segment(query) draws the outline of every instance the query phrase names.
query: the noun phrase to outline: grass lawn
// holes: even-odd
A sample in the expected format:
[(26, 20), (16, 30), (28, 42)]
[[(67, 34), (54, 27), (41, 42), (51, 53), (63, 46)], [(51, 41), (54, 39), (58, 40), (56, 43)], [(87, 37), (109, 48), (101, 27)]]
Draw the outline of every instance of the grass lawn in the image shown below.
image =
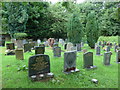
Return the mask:
[[(2, 49), (2, 54), (0, 51), (0, 53), (2, 57), (2, 87), (5, 88), (118, 88), (118, 65), (116, 62), (116, 54), (113, 49), (112, 47), (111, 51), (113, 52), (111, 60), (111, 65), (109, 66), (104, 66), (103, 63), (103, 56), (97, 56), (95, 55), (95, 51), (94, 49), (90, 49), (87, 45), (87, 44), (81, 49), (86, 49), (94, 53), (94, 65), (97, 66), (97, 69), (93, 70), (89, 70), (83, 69), (83, 52), (78, 52), (77, 55), (77, 62), (76, 60), (77, 67), (80, 71), (80, 72), (67, 75), (62, 72), (63, 71), (64, 57), (63, 58), (64, 52), (62, 52), (62, 56), (58, 58), (57, 57), (53, 57), (52, 49), (49, 48), (51, 47), (46, 47), (46, 49), (45, 54), (49, 55), (50, 59), (51, 68), (51, 72), (55, 75), (53, 79), (47, 82), (31, 82), (28, 77), (28, 72), (27, 70), (23, 71), (25, 70), (18, 71), (18, 68), (24, 66), (24, 65), (28, 66), (28, 61), (30, 56), (34, 55), (34, 51), (30, 52), (24, 53), (24, 60), (17, 60), (15, 59), (15, 55), (7, 56), (4, 55), (5, 53), (6, 48), (4, 47), (0, 47), (1, 51)], [(94, 78), (98, 80), (98, 84), (95, 84), (91, 82), (91, 78), (92, 80)], [(105, 51), (102, 50), (102, 55)], [(63, 51), (63, 47), (61, 45), (62, 49)]]

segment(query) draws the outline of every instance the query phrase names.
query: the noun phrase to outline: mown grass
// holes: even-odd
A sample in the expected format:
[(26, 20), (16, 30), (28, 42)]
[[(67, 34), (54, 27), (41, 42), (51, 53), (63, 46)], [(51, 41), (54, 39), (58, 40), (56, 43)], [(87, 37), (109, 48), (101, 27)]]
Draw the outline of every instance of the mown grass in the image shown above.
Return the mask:
[[(28, 71), (18, 71), (18, 68), (24, 66), (24, 65), (28, 66), (28, 61), (30, 56), (34, 55), (34, 51), (33, 51), (30, 53), (24, 53), (24, 60), (17, 60), (16, 61), (15, 56), (4, 56), (6, 48), (4, 47), (0, 47), (0, 48), (2, 51), (2, 53), (0, 53), (2, 57), (2, 87), (5, 88), (118, 88), (118, 65), (116, 62), (116, 54), (113, 49), (112, 47), (111, 51), (113, 52), (111, 60), (111, 65), (109, 66), (104, 66), (103, 63), (103, 56), (96, 56), (95, 54), (95, 50), (88, 47), (86, 43), (85, 46), (81, 49), (86, 49), (94, 53), (94, 65), (97, 66), (97, 69), (93, 70), (89, 70), (83, 69), (83, 52), (78, 52), (77, 55), (77, 60), (76, 65), (77, 63), (77, 68), (80, 69), (80, 72), (67, 75), (62, 72), (63, 71), (64, 57), (63, 58), (64, 52), (62, 52), (62, 56), (57, 58), (58, 57), (53, 57), (52, 49), (49, 48), (51, 47), (46, 47), (46, 49), (45, 54), (49, 55), (50, 59), (51, 68), (51, 72), (54, 73), (55, 77), (51, 80), (47, 82), (31, 82), (28, 77)], [(95, 84), (91, 82), (91, 78), (92, 80), (94, 78), (98, 80), (98, 84)], [(102, 55), (105, 51), (102, 50)], [(63, 51), (63, 46), (61, 46), (62, 48)]]

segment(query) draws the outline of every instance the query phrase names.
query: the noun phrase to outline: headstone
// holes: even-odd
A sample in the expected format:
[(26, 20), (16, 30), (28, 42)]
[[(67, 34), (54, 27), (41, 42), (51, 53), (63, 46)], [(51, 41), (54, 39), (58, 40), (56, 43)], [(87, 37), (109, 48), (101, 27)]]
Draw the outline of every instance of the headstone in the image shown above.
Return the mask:
[(0, 35), (0, 46), (5, 46), (5, 37), (2, 35)]
[(39, 38), (37, 41), (38, 47), (41, 42), (41, 40)]
[(53, 47), (53, 51), (54, 57), (61, 57), (61, 47)]
[(29, 43), (32, 50), (34, 50), (35, 45), (36, 47), (35, 42), (31, 42)]
[(23, 49), (16, 49), (15, 51), (16, 59), (23, 60), (24, 60)]
[(31, 45), (29, 43), (25, 43), (27, 44), (24, 44), (24, 52), (31, 52)]
[(71, 47), (74, 45), (72, 43), (68, 43), (67, 45), (67, 49), (65, 50), (70, 51), (71, 51)]
[(17, 44), (16, 39), (11, 39), (11, 42), (14, 43), (15, 46), (17, 46)]
[(44, 54), (45, 50), (45, 47), (39, 46), (35, 46), (35, 54)]
[(59, 44), (62, 44), (63, 43), (63, 39), (59, 39)]
[(110, 46), (107, 46), (106, 51), (109, 52), (110, 50)]
[(77, 50), (77, 51), (81, 51), (81, 44), (76, 44)]
[(84, 68), (89, 69), (93, 69), (97, 67), (95, 66), (93, 66), (93, 52), (86, 52), (85, 54), (84, 52), (83, 58), (84, 64)]
[(29, 59), (29, 69), (28, 73), (29, 71), (28, 75), (32, 81), (45, 81), (50, 79), (54, 77), (53, 73), (50, 73), (50, 60), (48, 55), (38, 54), (39, 55), (31, 56)]
[(116, 58), (117, 60), (117, 63), (120, 63), (120, 49), (119, 51), (118, 49), (116, 57), (117, 56)]
[(110, 52), (105, 52), (104, 55), (104, 62), (103, 60), (104, 65), (110, 65), (110, 61), (112, 53)]
[(68, 74), (74, 72), (78, 72), (80, 70), (76, 68), (76, 52), (74, 51), (67, 51), (69, 52), (65, 52), (64, 55), (64, 73)]
[(85, 46), (84, 45), (84, 42), (81, 42), (81, 47)]
[(23, 44), (24, 44), (28, 43), (26, 39), (23, 39)]
[(24, 44), (23, 45), (23, 40), (16, 40), (17, 44), (17, 48), (23, 48)]
[(96, 49), (96, 55), (99, 55), (97, 56), (102, 55), (100, 53), (101, 51), (99, 46), (97, 46)]
[(66, 51), (67, 47), (67, 44), (64, 44), (64, 48)]
[(15, 48), (15, 47), (14, 43), (7, 43), (6, 45), (6, 49), (14, 50)]

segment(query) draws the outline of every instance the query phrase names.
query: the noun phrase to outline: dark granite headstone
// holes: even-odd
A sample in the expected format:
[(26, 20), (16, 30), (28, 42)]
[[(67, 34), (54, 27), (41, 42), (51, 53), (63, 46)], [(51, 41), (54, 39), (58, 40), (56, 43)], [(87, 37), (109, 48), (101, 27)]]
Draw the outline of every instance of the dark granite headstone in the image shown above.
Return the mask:
[(97, 67), (95, 66), (93, 66), (93, 52), (86, 52), (85, 54), (84, 52), (83, 58), (84, 64), (84, 68), (89, 69), (93, 69)]
[(103, 61), (104, 65), (110, 65), (110, 61), (112, 53), (110, 52), (105, 52), (104, 55), (104, 63)]
[(41, 46), (35, 46), (35, 54), (44, 54), (45, 50), (45, 47)]
[(100, 47), (98, 45), (96, 48), (96, 55), (99, 55), (97, 56), (101, 55), (100, 52)]
[(119, 51), (118, 49), (116, 57), (117, 56), (116, 58), (117, 60), (117, 63), (120, 63), (120, 49)]
[(23, 60), (24, 60), (23, 49), (16, 49), (15, 51), (16, 59)]
[(48, 55), (41, 54), (37, 54), (39, 55), (31, 56), (29, 59), (29, 71), (28, 76), (34, 81), (40, 81), (45, 80), (46, 81), (48, 79), (52, 78), (54, 76), (53, 73), (50, 73), (50, 60)]
[(53, 51), (54, 57), (61, 57), (61, 47), (53, 47)]
[(6, 45), (6, 49), (14, 50), (15, 48), (15, 47), (14, 43), (7, 43)]
[(69, 52), (65, 52), (64, 55), (64, 73), (68, 74), (74, 72), (78, 72), (79, 70), (80, 69), (76, 69), (76, 52), (74, 51), (67, 51)]
[(31, 52), (31, 45), (29, 43), (25, 43), (27, 44), (24, 44), (24, 52)]

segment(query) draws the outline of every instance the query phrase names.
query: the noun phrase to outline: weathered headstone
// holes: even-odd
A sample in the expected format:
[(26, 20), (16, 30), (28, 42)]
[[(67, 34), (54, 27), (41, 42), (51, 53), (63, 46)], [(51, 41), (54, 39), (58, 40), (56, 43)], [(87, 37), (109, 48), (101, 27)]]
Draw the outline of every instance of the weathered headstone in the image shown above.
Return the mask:
[(81, 44), (76, 44), (77, 50), (77, 51), (81, 51)]
[(54, 57), (61, 57), (61, 47), (53, 47), (53, 51)]
[(118, 50), (117, 53), (116, 57), (117, 61), (117, 63), (120, 63), (120, 50)]
[(101, 50), (99, 46), (97, 46), (96, 49), (96, 55), (99, 55), (97, 56), (102, 55), (100, 54)]
[(25, 43), (27, 44), (24, 44), (24, 52), (31, 52), (31, 48), (32, 48), (30, 44), (29, 43)]
[(44, 54), (45, 50), (45, 47), (41, 46), (35, 46), (35, 54)]
[(15, 51), (16, 59), (23, 60), (24, 60), (24, 58), (23, 49), (16, 49)]
[(110, 50), (110, 46), (107, 46), (106, 51), (109, 52)]
[(84, 52), (83, 58), (84, 64), (84, 68), (89, 69), (93, 69), (97, 67), (95, 66), (93, 66), (93, 52), (86, 52), (85, 54)]
[(33, 81), (45, 81), (50, 79), (54, 77), (53, 73), (50, 73), (50, 60), (48, 55), (38, 54), (39, 55), (31, 56), (29, 59), (29, 71), (28, 75), (31, 79)]
[(105, 52), (104, 55), (104, 62), (103, 60), (104, 65), (110, 65), (110, 61), (112, 53), (110, 52)]
[(7, 43), (6, 45), (6, 49), (14, 50), (15, 48), (15, 47), (14, 43)]
[(23, 48), (24, 47), (23, 40), (16, 40), (17, 44), (17, 48)]
[(72, 43), (68, 43), (67, 45), (67, 49), (65, 50), (70, 51), (71, 51), (71, 47), (74, 45)]
[(41, 40), (39, 38), (37, 41), (38, 47), (41, 42)]
[(80, 70), (76, 68), (76, 52), (74, 51), (67, 51), (69, 52), (65, 52), (64, 55), (64, 73), (68, 74), (74, 72), (78, 72)]

